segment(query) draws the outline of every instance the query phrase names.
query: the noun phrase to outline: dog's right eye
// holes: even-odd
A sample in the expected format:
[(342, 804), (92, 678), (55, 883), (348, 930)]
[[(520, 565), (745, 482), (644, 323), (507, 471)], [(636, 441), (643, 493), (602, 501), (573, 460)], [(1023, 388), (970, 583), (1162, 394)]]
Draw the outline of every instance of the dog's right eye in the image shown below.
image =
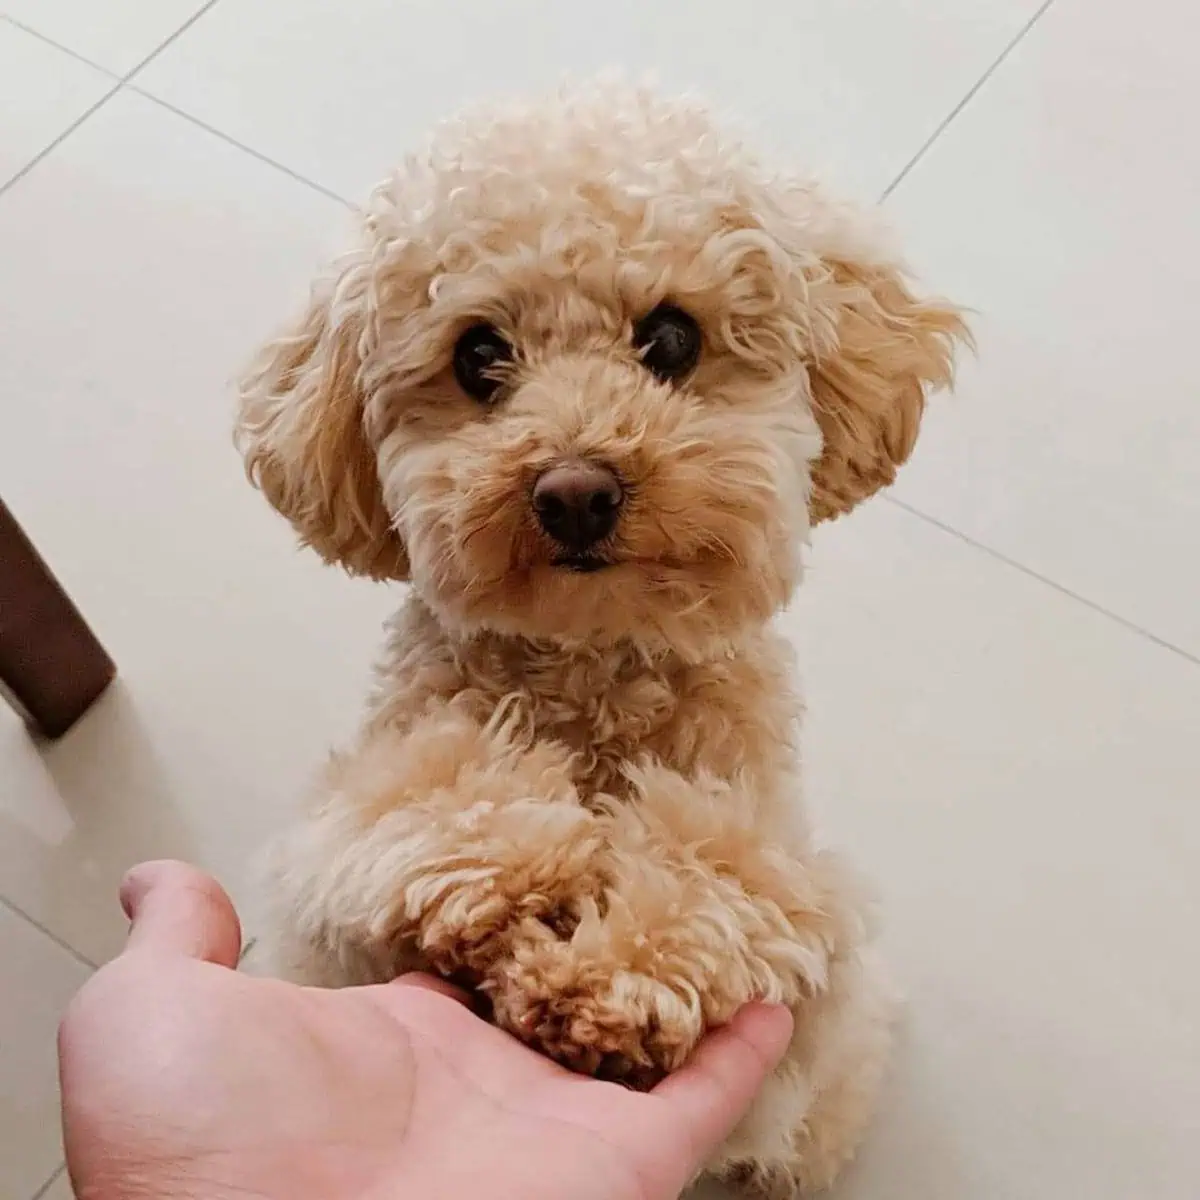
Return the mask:
[(481, 323), (467, 328), (458, 339), (453, 352), (453, 370), (458, 383), (469, 396), (482, 403), (490, 401), (503, 382), (502, 368), (513, 360), (512, 347), (493, 325)]

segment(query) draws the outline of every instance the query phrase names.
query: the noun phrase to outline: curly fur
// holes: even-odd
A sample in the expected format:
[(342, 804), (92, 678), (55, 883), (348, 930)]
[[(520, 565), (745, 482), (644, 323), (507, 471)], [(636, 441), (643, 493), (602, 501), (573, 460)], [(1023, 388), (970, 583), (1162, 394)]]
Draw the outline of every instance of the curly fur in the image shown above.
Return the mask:
[[(269, 345), (243, 387), (238, 435), (252, 478), (318, 554), (354, 573), (413, 584), (390, 632), (361, 739), (331, 762), (311, 814), (275, 850), (279, 956), (291, 974), (325, 986), (388, 978), (412, 966), (437, 970), (486, 994), (498, 1023), (574, 1068), (643, 1087), (684, 1061), (703, 1033), (753, 996), (791, 1005), (798, 1021), (790, 1055), (709, 1169), (779, 1196), (827, 1184), (858, 1144), (887, 1055), (890, 1000), (871, 956), (860, 903), (845, 871), (814, 844), (801, 810), (791, 656), (768, 624), (801, 579), (800, 550), (812, 523), (843, 513), (890, 481), (913, 447), (927, 389), (949, 382), (953, 344), (966, 333), (954, 307), (916, 298), (866, 218), (805, 182), (769, 175), (735, 142), (720, 137), (700, 107), (601, 85), (532, 106), (477, 112), (445, 127), (427, 150), (378, 188), (364, 216), (362, 241), (321, 284), (297, 330)], [(529, 503), (533, 480), (562, 457), (596, 458), (618, 473), (628, 497), (601, 572), (580, 575), (557, 565)], [(702, 359), (686, 381), (663, 384), (646, 371), (631, 341), (634, 321), (664, 300), (687, 310), (703, 329)], [(484, 407), (460, 392), (448, 363), (457, 335), (477, 321), (494, 323), (516, 349), (497, 402)]]

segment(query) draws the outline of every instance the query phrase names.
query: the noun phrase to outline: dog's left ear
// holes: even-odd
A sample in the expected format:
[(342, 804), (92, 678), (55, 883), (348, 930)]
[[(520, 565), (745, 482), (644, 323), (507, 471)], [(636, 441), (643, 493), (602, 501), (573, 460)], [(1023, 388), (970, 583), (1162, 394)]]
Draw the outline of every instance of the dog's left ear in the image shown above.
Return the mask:
[(834, 298), (832, 343), (809, 369), (814, 413), (823, 434), (823, 452), (813, 468), (810, 514), (813, 524), (841, 515), (892, 482), (914, 447), (928, 392), (951, 384), (956, 345), (971, 340), (960, 310), (944, 301), (916, 299), (898, 267), (866, 265), (824, 258)]

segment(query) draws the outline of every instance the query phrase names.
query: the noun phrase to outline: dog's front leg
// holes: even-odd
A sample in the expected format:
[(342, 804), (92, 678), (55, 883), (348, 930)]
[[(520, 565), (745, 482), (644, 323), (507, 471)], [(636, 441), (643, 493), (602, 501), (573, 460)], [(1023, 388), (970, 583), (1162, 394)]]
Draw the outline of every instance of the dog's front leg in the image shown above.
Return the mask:
[(581, 805), (571, 778), (569, 752), (557, 743), (532, 741), (503, 720), (482, 724), (451, 707), (421, 719), (407, 731), (372, 731), (359, 748), (332, 761), (321, 801), (313, 813), (273, 854), (274, 940), (278, 965), (293, 979), (328, 986), (386, 980), (407, 969), (426, 968), (471, 982), (482, 979), (493, 963), (511, 953), (514, 928), (521, 928), (521, 945), (575, 926), (583, 899), (591, 892), (603, 833), (598, 818)]
[(797, 1006), (824, 989), (841, 942), (853, 936), (832, 865), (799, 839), (774, 841), (755, 821), (756, 799), (736, 784), (705, 777), (692, 779), (656, 763), (630, 769), (631, 794), (604, 813), (603, 893), (582, 899), (579, 924), (564, 938), (516, 937), (510, 954), (491, 963), (488, 979), (499, 1023), (573, 1067), (643, 1087), (681, 1065), (707, 1028), (727, 1021), (740, 1005), (755, 997)]

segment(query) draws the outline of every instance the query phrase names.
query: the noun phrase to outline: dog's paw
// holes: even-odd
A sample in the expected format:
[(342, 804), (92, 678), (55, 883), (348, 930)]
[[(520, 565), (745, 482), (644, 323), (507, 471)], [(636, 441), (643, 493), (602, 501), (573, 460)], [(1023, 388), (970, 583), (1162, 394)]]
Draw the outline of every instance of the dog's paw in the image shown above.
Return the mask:
[(424, 960), (437, 972), (478, 980), (485, 979), (498, 961), (509, 957), (513, 943), (558, 945), (570, 937), (578, 923), (572, 896), (561, 891), (520, 891), (515, 895), (489, 877), (447, 891), (433, 919), (426, 919), (419, 945)]
[(654, 978), (629, 969), (585, 958), (567, 941), (544, 942), (502, 966), (488, 982), (496, 1023), (570, 1069), (616, 1082), (645, 1091), (684, 1062), (703, 1034), (703, 1017), (697, 1005)]
[(802, 1183), (792, 1172), (778, 1164), (765, 1164), (754, 1162), (738, 1162), (724, 1169), (717, 1177), (743, 1194), (756, 1200), (794, 1200), (803, 1195), (809, 1194)]

